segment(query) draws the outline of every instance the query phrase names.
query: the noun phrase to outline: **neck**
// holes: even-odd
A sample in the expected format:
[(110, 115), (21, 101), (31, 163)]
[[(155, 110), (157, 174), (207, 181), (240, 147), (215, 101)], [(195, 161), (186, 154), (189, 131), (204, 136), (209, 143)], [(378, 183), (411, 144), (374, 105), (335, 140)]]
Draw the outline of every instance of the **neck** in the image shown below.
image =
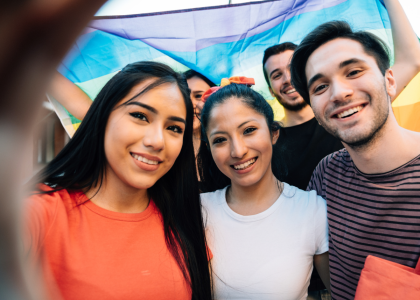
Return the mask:
[(362, 172), (368, 174), (375, 174), (389, 172), (405, 164), (420, 154), (420, 134), (415, 132), (409, 131), (399, 126), (392, 112), (390, 113), (386, 122), (380, 131), (376, 135), (376, 136), (372, 142), (364, 147), (352, 147), (344, 143), (344, 144), (357, 168)]
[(238, 185), (233, 182), (227, 196), (227, 202), (231, 209), (242, 215), (253, 215), (264, 211), (270, 207), (277, 199), (280, 195), (282, 190), (281, 186), (282, 186), (281, 182), (275, 177), (271, 170), (271, 164), (266, 173), (260, 181), (251, 186), (242, 186)]
[(147, 193), (147, 189), (138, 189), (127, 185), (121, 182), (119, 178), (114, 178), (117, 176), (112, 172), (107, 172), (101, 187), (97, 186), (85, 192), (86, 196), (95, 204), (98, 206), (111, 211), (123, 213), (139, 213), (144, 211), (148, 206), (149, 202), (149, 198)]
[(309, 105), (305, 106), (305, 107), (298, 111), (293, 111), (286, 109), (284, 109), (284, 114), (285, 114), (281, 122), (282, 123), (284, 127), (289, 127), (299, 125), (308, 121), (315, 117), (314, 116), (312, 109)]

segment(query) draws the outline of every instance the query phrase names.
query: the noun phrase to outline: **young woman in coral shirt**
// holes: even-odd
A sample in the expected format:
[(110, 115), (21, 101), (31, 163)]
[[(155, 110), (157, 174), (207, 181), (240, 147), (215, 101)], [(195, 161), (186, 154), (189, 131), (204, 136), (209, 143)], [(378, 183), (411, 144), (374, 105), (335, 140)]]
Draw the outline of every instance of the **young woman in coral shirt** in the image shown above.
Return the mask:
[(207, 258), (212, 255), (207, 250), (202, 220), (192, 138), (193, 122), (193, 108), (185, 79), (166, 65), (152, 62), (140, 62), (128, 65), (107, 83), (96, 98), (75, 135), (54, 160), (36, 177), (37, 189), (26, 203), (26, 231), (25, 247), (35, 262), (40, 262), (44, 272), (47, 292), (52, 299), (201, 299), (211, 299), (210, 277)]

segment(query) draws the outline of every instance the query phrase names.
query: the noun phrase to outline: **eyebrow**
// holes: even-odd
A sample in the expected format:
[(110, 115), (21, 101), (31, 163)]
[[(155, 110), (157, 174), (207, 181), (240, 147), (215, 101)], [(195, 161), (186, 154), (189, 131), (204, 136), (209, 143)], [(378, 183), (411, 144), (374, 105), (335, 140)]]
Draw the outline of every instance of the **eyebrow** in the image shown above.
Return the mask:
[(170, 116), (168, 119), (170, 120), (184, 123), (186, 126), (186, 120), (182, 118), (174, 116)]
[[(150, 106), (143, 103), (137, 102), (138, 101), (134, 101), (127, 104), (128, 105), (136, 105), (144, 108), (150, 111), (155, 114), (158, 114), (158, 111), (154, 108)], [(174, 121), (181, 122), (185, 124), (186, 124), (186, 120), (180, 117), (175, 116), (172, 116), (168, 117), (168, 120)]]
[(364, 61), (359, 59), (353, 58), (342, 62), (339, 64), (339, 68), (342, 68), (348, 66), (348, 65), (362, 62), (366, 62)]
[(269, 74), (270, 79), (273, 74), (274, 73), (278, 71), (280, 71), (280, 69), (279, 68), (275, 69)]
[(144, 108), (150, 111), (155, 114), (158, 114), (158, 111), (154, 108), (150, 106), (136, 101), (132, 101), (132, 102), (127, 103), (127, 105), (136, 105)]
[[(227, 132), (223, 131), (216, 131), (218, 132), (214, 132), (209, 135), (212, 136), (218, 134), (227, 134)], [(245, 124), (250, 122), (254, 120), (252, 119), (253, 120), (249, 120), (244, 122), (240, 124), (237, 128), (240, 128), (245, 125)]]
[(320, 73), (317, 74), (311, 78), (308, 82), (307, 88), (310, 89), (310, 88), (313, 84), (314, 82), (323, 77), (324, 77), (324, 75)]

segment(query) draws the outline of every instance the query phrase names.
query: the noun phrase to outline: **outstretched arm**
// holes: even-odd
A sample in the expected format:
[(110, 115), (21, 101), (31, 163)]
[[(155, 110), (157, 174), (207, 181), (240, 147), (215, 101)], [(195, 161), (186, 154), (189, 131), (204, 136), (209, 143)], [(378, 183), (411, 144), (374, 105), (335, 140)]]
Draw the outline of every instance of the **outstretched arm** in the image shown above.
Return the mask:
[(56, 72), (53, 77), (50, 85), (48, 90), (48, 94), (50, 95), (63, 105), (73, 116), (82, 121), (92, 103), (92, 101), (86, 93), (85, 93), (77, 86), (72, 82), (58, 72)]
[(395, 62), (392, 68), (394, 72), (397, 83), (397, 91), (396, 95), (391, 101), (395, 100), (413, 78), (416, 74), (420, 72), (420, 43), (401, 5), (398, 0), (384, 0), (389, 16), (391, 23), (394, 48), (394, 54)]
[(55, 69), (82, 30), (106, 0), (28, 0), (24, 1), (0, 1), (0, 142), (0, 251), (0, 299), (47, 299), (38, 292), (45, 285), (36, 280), (43, 278), (39, 273), (32, 277), (31, 267), (35, 268), (35, 264), (25, 263), (22, 253), (19, 233), (20, 210), (24, 193), (22, 186), (25, 181), (24, 175), (31, 171), (27, 159), (32, 155), (30, 146), (33, 142), (33, 132), (37, 122), (48, 83)]

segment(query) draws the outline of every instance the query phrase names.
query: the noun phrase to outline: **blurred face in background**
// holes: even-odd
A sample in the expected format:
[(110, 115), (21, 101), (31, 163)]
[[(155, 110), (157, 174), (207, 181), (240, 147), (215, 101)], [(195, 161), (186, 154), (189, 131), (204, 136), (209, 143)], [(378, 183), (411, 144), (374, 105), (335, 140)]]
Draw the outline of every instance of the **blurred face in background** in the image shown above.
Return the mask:
[(193, 128), (194, 132), (200, 132), (201, 124), (199, 120), (199, 115), (200, 111), (197, 108), (197, 104), (201, 101), (201, 97), (210, 87), (205, 81), (198, 77), (193, 77), (189, 79), (187, 79), (188, 86), (191, 91), (191, 95), (190, 95), (192, 103), (193, 103), (194, 111), (194, 117)]
[(290, 62), (294, 52), (293, 50), (287, 50), (283, 52), (269, 57), (264, 66), (266, 74), (267, 74), (270, 82), (270, 86), (269, 89), (272, 96), (275, 97), (284, 108), (291, 111), (298, 111), (302, 109), (308, 105), (296, 91), (291, 84), (290, 67)]

